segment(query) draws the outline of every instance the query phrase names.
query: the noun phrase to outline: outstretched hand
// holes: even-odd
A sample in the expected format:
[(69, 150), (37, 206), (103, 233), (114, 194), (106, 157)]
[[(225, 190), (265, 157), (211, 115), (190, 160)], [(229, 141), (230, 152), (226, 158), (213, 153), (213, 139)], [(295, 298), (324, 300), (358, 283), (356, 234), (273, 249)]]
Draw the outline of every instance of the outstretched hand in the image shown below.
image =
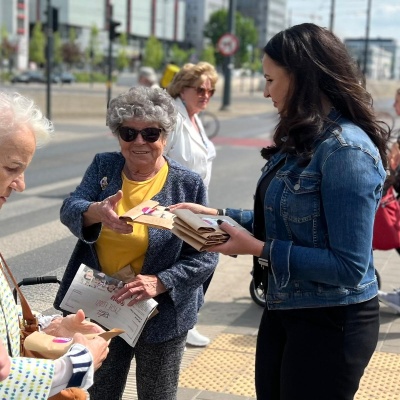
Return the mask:
[(235, 227), (226, 222), (222, 222), (219, 227), (230, 235), (229, 240), (225, 243), (207, 248), (207, 251), (212, 252), (218, 252), (225, 255), (251, 255), (259, 257), (261, 254), (263, 249), (264, 243), (256, 238), (246, 231)]
[(108, 197), (100, 202), (92, 203), (88, 210), (84, 214), (84, 222), (85, 226), (100, 222), (106, 227), (118, 233), (123, 234), (130, 234), (133, 230), (133, 226), (124, 220), (120, 220), (118, 215), (116, 214), (115, 210), (118, 203), (122, 198), (123, 196), (122, 190), (120, 190), (115, 194)]
[(198, 214), (217, 215), (217, 209), (208, 207), (195, 203), (183, 202), (185, 203), (179, 203), (172, 205), (168, 206), (169, 211), (173, 211), (177, 209), (188, 209), (194, 213)]
[(44, 329), (44, 332), (53, 336), (62, 337), (73, 337), (74, 334), (78, 332), (82, 334), (101, 333), (105, 331), (98, 325), (89, 321), (85, 320), (85, 314), (82, 310), (78, 310), (76, 314), (72, 314), (67, 316), (68, 317), (54, 319), (47, 328)]

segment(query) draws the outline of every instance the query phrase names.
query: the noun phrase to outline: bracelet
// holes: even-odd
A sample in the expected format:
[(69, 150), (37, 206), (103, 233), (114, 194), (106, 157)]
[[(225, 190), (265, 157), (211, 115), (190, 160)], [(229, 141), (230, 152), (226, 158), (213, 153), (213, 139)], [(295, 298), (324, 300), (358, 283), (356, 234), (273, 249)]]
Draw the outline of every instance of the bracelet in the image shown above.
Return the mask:
[(217, 215), (221, 216), (225, 216), (225, 214), (226, 210), (224, 209), (217, 209)]
[(270, 259), (270, 255), (271, 241), (269, 240), (267, 240), (264, 245), (263, 248), (262, 252), (258, 260), (259, 265), (264, 269), (265, 268), (269, 268), (271, 263)]

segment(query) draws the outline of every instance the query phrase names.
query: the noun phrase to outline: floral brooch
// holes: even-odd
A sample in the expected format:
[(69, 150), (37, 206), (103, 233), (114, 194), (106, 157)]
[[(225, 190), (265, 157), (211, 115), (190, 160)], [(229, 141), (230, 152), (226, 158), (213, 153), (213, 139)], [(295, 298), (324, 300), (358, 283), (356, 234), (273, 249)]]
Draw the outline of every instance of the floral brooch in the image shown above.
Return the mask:
[(108, 185), (108, 180), (106, 179), (108, 179), (106, 176), (104, 177), (100, 180), (100, 185), (103, 191), (104, 190), (105, 190)]

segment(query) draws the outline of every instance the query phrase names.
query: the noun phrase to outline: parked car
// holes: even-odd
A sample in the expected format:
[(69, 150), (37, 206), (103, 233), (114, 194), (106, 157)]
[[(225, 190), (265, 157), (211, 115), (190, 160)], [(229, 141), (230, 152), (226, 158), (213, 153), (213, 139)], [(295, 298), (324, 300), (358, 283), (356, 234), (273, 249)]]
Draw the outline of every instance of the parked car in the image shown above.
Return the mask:
[(25, 71), (17, 75), (16, 75), (11, 78), (11, 83), (27, 83), (36, 82), (43, 83), (47, 80), (46, 79), (44, 75), (41, 71), (33, 70), (31, 71)]
[(61, 83), (66, 83), (70, 84), (75, 82), (76, 80), (75, 76), (72, 73), (68, 72), (63, 72), (61, 73), (56, 75)]
[[(42, 71), (34, 70), (29, 70), (21, 73), (12, 77), (11, 79), (11, 83), (46, 83), (47, 81), (47, 77)], [(51, 82), (54, 83), (59, 83), (60, 81), (60, 77), (54, 74), (51, 74)]]

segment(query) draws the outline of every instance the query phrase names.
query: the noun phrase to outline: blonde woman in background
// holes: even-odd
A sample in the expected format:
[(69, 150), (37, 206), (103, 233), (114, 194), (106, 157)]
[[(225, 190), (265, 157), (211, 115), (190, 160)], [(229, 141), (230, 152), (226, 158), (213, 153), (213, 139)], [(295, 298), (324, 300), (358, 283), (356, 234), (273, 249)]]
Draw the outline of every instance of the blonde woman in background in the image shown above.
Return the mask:
[[(174, 98), (178, 111), (178, 120), (175, 130), (168, 136), (164, 154), (200, 175), (207, 189), (211, 180), (212, 163), (216, 155), (215, 146), (208, 138), (198, 114), (206, 109), (214, 93), (218, 75), (214, 66), (206, 62), (200, 62), (196, 64), (187, 63), (176, 73), (171, 83), (167, 88), (167, 92)], [(187, 343), (194, 346), (207, 346), (210, 340), (198, 332), (196, 327), (188, 331)], [(205, 294), (212, 277), (212, 275), (202, 286)]]

